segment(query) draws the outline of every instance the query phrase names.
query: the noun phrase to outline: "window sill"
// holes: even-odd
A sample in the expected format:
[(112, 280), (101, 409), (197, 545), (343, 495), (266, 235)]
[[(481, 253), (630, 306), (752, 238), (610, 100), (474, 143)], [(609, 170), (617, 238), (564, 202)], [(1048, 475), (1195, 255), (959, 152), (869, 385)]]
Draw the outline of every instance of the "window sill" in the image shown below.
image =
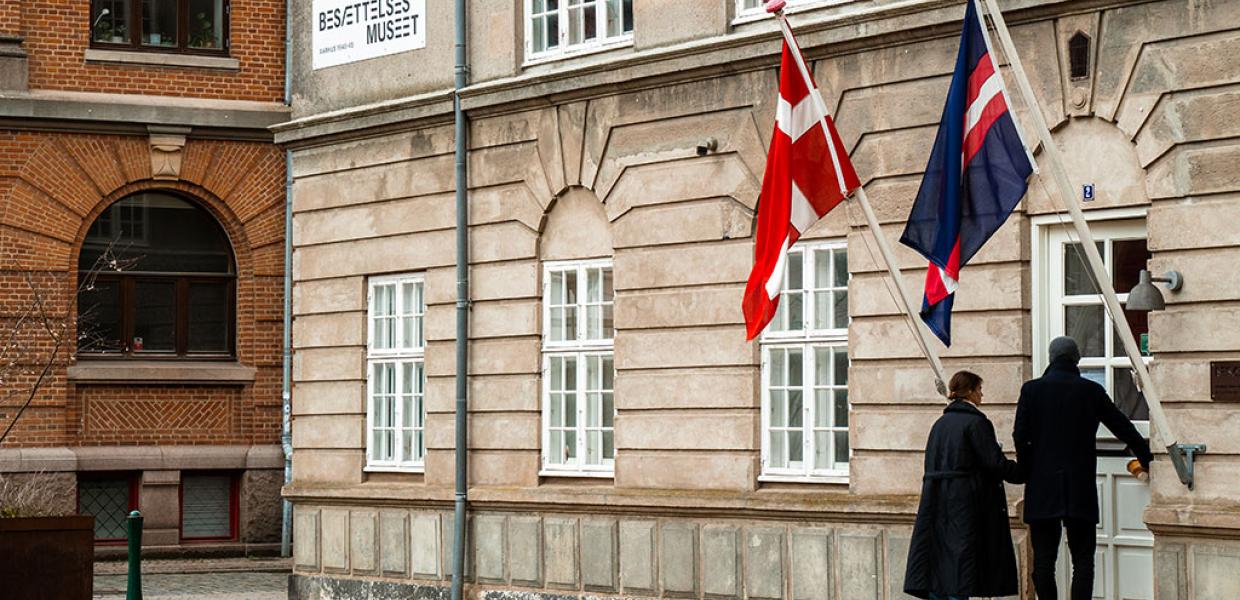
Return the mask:
[(256, 369), (236, 362), (222, 362), (179, 360), (156, 361), (148, 360), (117, 360), (79, 359), (76, 364), (69, 366), (67, 370), (67, 379), (76, 384), (93, 383), (106, 384), (129, 383), (184, 383), (230, 385), (247, 385), (255, 382)]
[(183, 67), (232, 71), (240, 71), (240, 63), (238, 59), (224, 56), (206, 56), (200, 55), (118, 50), (112, 50), (89, 48), (85, 52), (85, 62), (92, 63), (126, 64), (163, 67)]
[(849, 484), (849, 475), (800, 476), (786, 475), (761, 475), (757, 480), (762, 483), (798, 483), (821, 484)]
[(634, 46), (634, 39), (631, 33), (607, 42), (582, 46), (558, 51), (541, 53), (527, 56), (521, 66), (523, 69), (540, 65), (586, 56), (602, 53), (623, 48), (629, 48)]
[[(810, 0), (803, 2), (789, 2), (784, 12), (788, 15), (849, 3), (854, 0)], [(743, 10), (732, 20), (731, 25), (737, 26), (762, 20), (770, 16), (761, 5), (756, 8)]]
[(410, 466), (371, 465), (363, 467), (363, 472), (372, 473), (395, 473), (420, 474), (424, 474), (424, 465)]
[(614, 479), (615, 476), (614, 471), (571, 471), (549, 470), (543, 469), (537, 474), (542, 477), (579, 478)]

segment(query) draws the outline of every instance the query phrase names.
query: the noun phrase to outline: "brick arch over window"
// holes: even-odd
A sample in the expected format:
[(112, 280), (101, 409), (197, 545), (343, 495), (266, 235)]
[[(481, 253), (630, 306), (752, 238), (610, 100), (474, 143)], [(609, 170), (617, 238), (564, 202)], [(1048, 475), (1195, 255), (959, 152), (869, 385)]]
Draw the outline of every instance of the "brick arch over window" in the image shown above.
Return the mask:
[(77, 289), (78, 355), (138, 358), (172, 357), (225, 358), (236, 355), (238, 274), (234, 245), (217, 213), (231, 214), (218, 204), (211, 211), (210, 203), (168, 186), (152, 185), (97, 206), (79, 234)]

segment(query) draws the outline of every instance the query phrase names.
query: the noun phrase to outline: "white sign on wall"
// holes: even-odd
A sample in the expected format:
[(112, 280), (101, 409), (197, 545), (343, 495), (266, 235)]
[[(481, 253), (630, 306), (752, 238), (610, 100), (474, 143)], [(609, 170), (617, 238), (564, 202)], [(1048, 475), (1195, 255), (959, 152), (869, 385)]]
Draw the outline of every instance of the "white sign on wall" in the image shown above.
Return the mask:
[(426, 46), (425, 25), (425, 0), (312, 0), (312, 35), (313, 69), (319, 69), (421, 48)]

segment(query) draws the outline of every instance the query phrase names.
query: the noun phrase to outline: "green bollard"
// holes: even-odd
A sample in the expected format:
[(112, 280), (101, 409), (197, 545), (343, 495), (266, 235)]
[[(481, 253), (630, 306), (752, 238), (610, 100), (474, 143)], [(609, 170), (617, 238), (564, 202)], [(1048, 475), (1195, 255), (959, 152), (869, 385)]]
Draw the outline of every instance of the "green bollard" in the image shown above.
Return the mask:
[(141, 543), (143, 523), (143, 517), (139, 511), (135, 510), (129, 514), (127, 521), (128, 547), (128, 576), (126, 600), (142, 600), (141, 569)]

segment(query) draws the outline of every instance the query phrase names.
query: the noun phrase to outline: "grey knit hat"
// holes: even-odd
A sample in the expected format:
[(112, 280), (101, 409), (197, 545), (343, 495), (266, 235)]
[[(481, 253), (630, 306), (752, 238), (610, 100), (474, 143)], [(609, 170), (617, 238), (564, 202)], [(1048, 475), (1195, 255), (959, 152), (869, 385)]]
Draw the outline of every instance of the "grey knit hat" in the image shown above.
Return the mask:
[(1049, 362), (1053, 363), (1060, 359), (1069, 360), (1074, 366), (1079, 362), (1081, 357), (1077, 343), (1073, 338), (1065, 336), (1060, 336), (1051, 341), (1049, 348)]

